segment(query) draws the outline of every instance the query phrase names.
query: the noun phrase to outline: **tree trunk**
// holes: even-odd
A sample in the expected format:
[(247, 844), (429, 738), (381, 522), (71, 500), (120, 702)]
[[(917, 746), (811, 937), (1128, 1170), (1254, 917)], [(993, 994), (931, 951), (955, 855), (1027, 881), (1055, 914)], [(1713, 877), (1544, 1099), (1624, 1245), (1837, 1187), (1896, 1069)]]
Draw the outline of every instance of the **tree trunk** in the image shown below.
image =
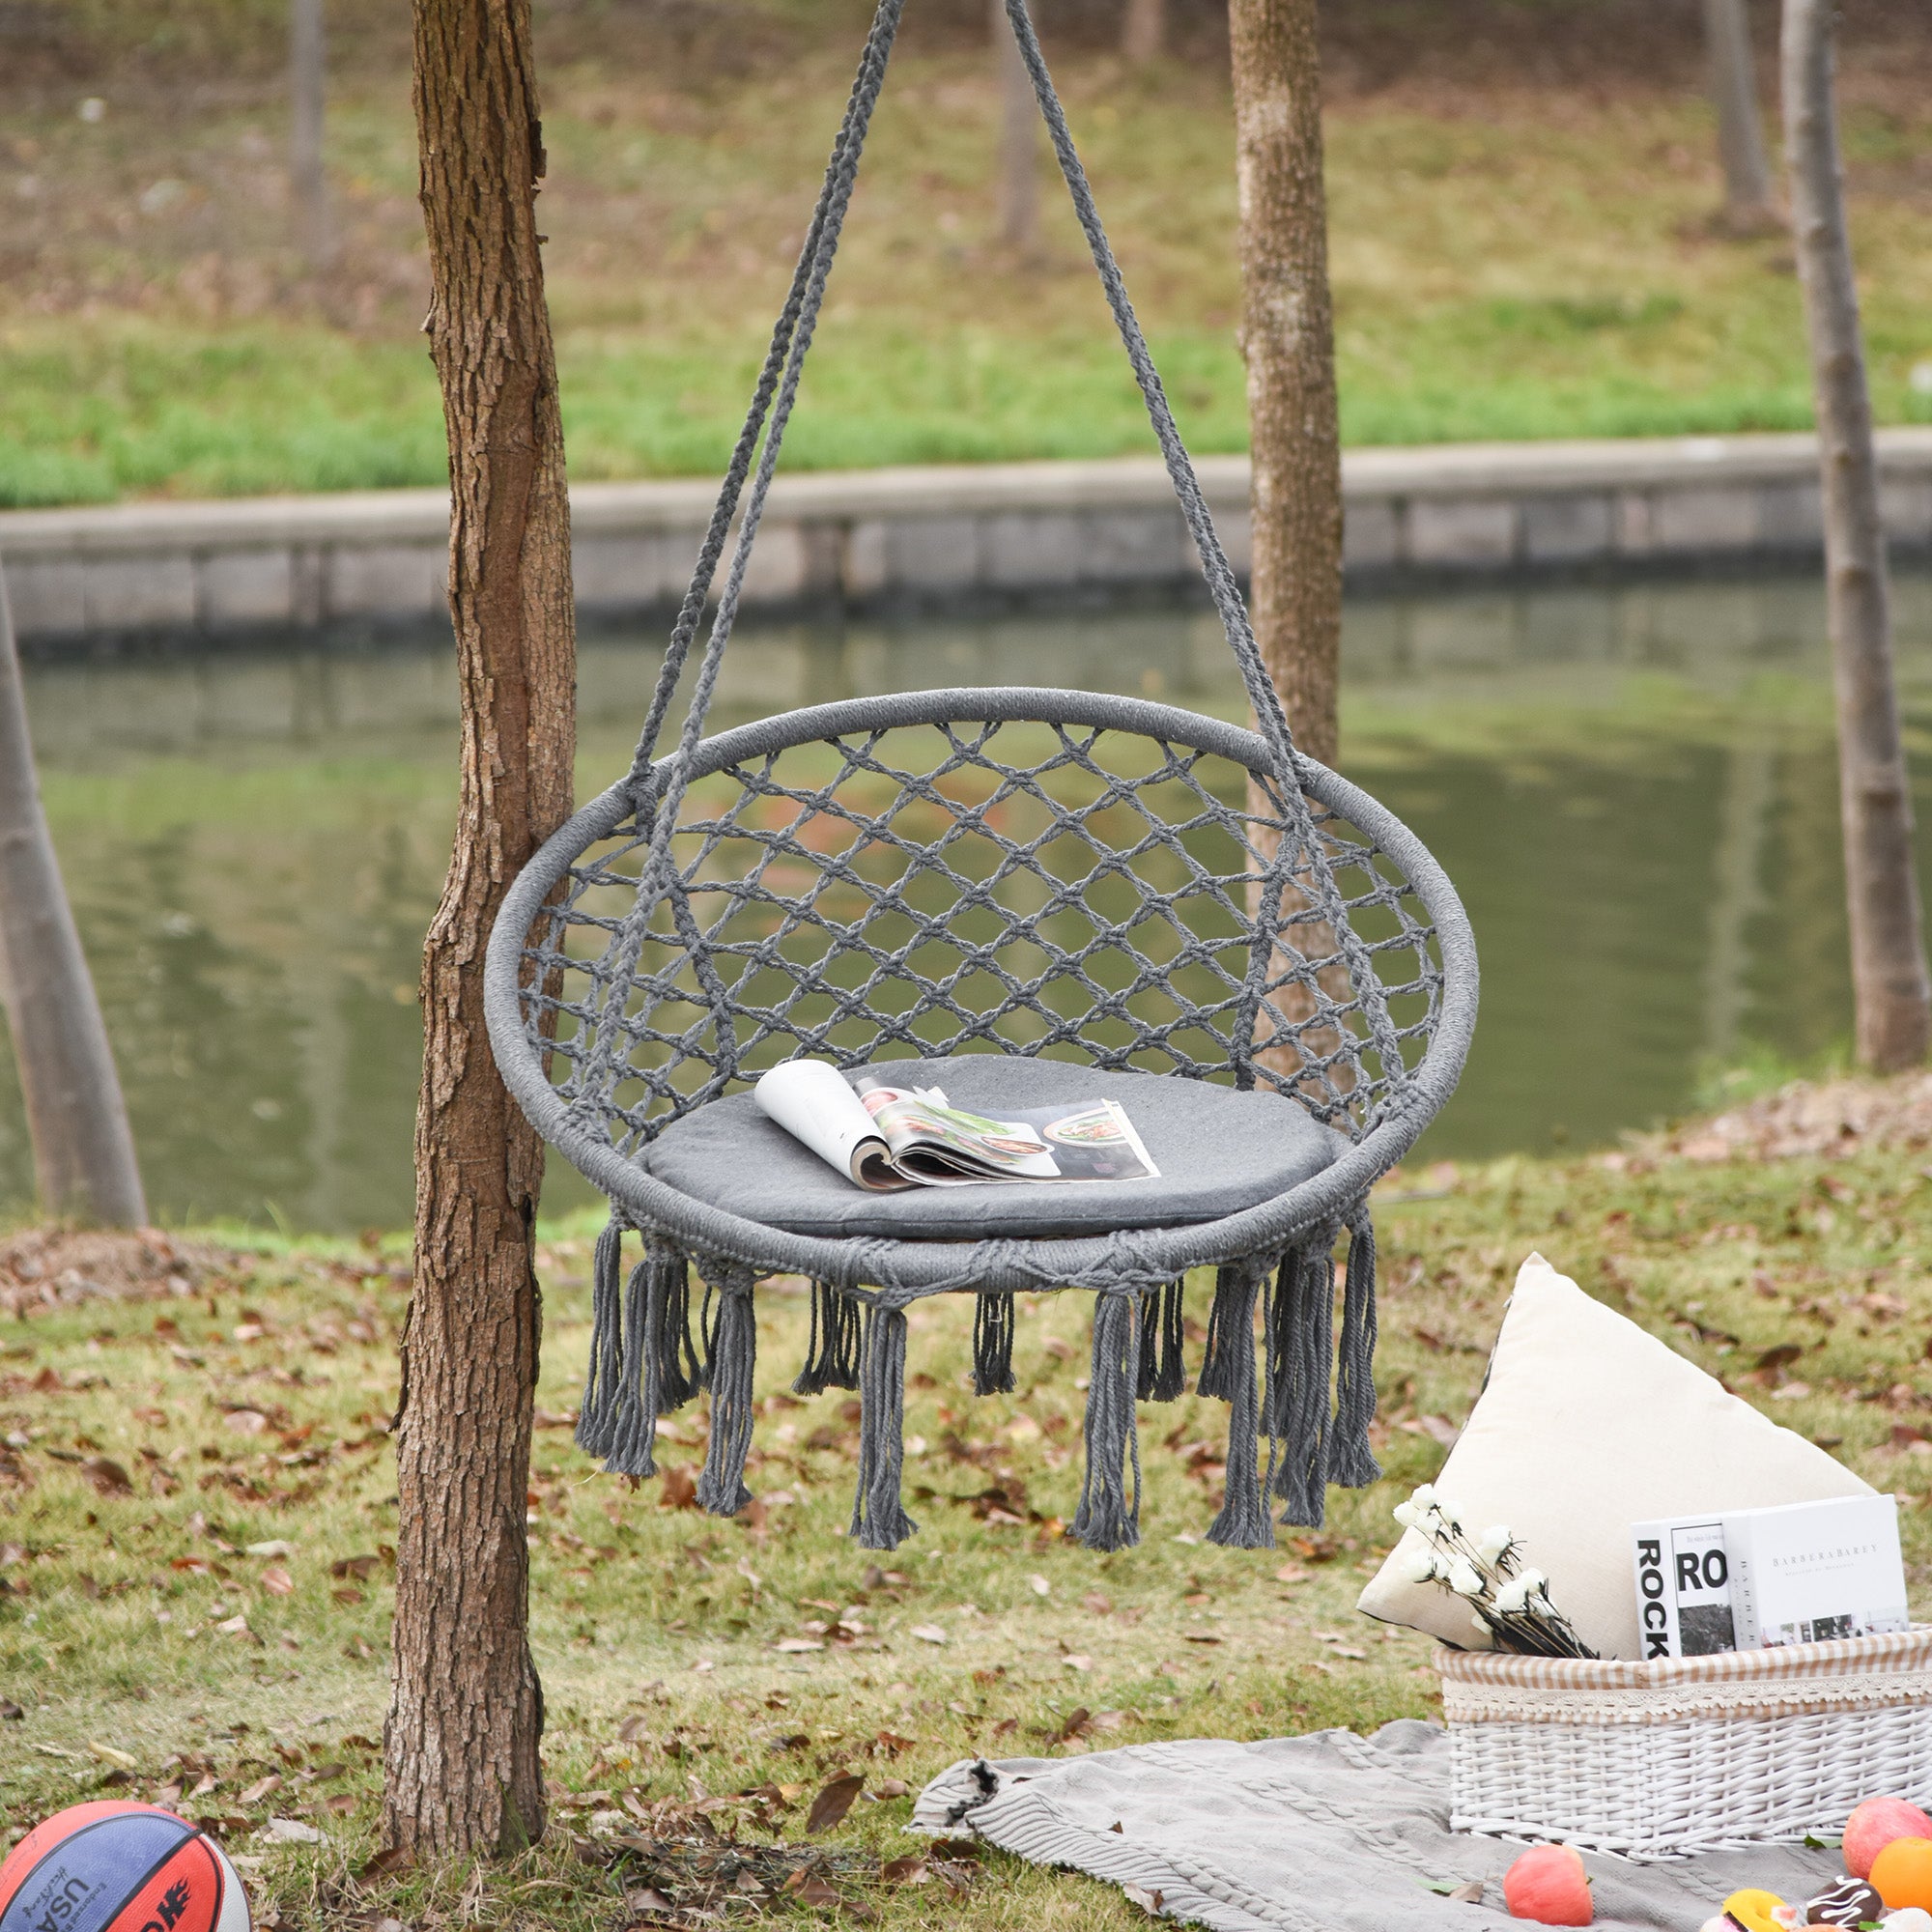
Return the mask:
[(38, 788), (22, 682), (4, 580), (0, 576), (0, 984), (25, 1104), (42, 1207), (49, 1214), (125, 1228), (146, 1224), (147, 1212), (124, 1099), (92, 980), (71, 912)]
[(324, 161), (324, 131), (326, 50), (323, 0), (291, 0), (290, 67), (291, 111), (290, 174), (300, 245), (312, 270), (327, 268), (334, 251)]
[(427, 327), (443, 391), (453, 495), (449, 581), (462, 705), (460, 810), (454, 855), (423, 959), (424, 1062), (416, 1138), (415, 1285), (406, 1333), (398, 1443), (399, 1523), (392, 1695), (385, 1735), (388, 1842), (410, 1855), (515, 1850), (545, 1829), (545, 1791), (538, 1752), (543, 1702), (527, 1642), (526, 1487), (541, 1314), (532, 1253), (543, 1148), (505, 1092), (486, 1042), (481, 974), (486, 939), (508, 882), (570, 810), (574, 747), (574, 647), (567, 499), (554, 366), (535, 221), (535, 188), (544, 169), (526, 0), (415, 0), (414, 89), (433, 293)]
[[(1316, 0), (1231, 0), (1230, 21), (1243, 298), (1241, 332), (1250, 419), (1252, 547), (1250, 608), (1257, 639), (1301, 751), (1332, 766), (1338, 751), (1337, 700), (1342, 578), (1342, 511), (1331, 304), (1327, 277)], [(1298, 1078), (1301, 1055), (1291, 1045), (1272, 1043), (1265, 1019), (1257, 1033), (1260, 1059), (1285, 1077)], [(1310, 957), (1333, 953), (1334, 936), (1324, 923), (1292, 928), (1296, 946)], [(1290, 986), (1277, 999), (1290, 1023), (1306, 1022), (1315, 1009), (1311, 995)], [(1339, 1044), (1331, 1031), (1320, 1028), (1306, 1037), (1310, 1053), (1325, 1056)], [(1347, 999), (1347, 974), (1335, 970), (1323, 977), (1330, 996)], [(1284, 915), (1298, 910), (1293, 886), (1284, 900)]]
[(1002, 244), (1018, 255), (1030, 255), (1036, 246), (1038, 210), (1038, 107), (1008, 14), (1006, 0), (990, 0), (990, 21), (998, 82), (1000, 122), (997, 165), (998, 232)]
[(1885, 543), (1857, 293), (1849, 243), (1833, 102), (1833, 0), (1785, 0), (1782, 40), (1782, 91), (1795, 243), (1809, 333), (1824, 504), (1828, 621), (1833, 649), (1843, 832), (1859, 1062), (1881, 1073), (1921, 1063), (1932, 1037), (1932, 1013), (1913, 852), (1913, 823), (1893, 673)]
[(1164, 51), (1165, 36), (1165, 0), (1126, 0), (1122, 38), (1122, 55), (1127, 62), (1137, 65), (1147, 65), (1158, 60)]
[(1773, 201), (1772, 184), (1759, 111), (1745, 0), (1703, 0), (1709, 82), (1718, 123), (1719, 154), (1725, 181), (1724, 224), (1737, 234), (1761, 233), (1780, 225)]
[(1342, 502), (1331, 309), (1327, 271), (1316, 0), (1232, 0), (1230, 12), (1243, 298), (1241, 347), (1245, 360), (1252, 457), (1252, 612), (1257, 638), (1301, 750), (1325, 764), (1338, 755), (1337, 696), (1342, 578)]

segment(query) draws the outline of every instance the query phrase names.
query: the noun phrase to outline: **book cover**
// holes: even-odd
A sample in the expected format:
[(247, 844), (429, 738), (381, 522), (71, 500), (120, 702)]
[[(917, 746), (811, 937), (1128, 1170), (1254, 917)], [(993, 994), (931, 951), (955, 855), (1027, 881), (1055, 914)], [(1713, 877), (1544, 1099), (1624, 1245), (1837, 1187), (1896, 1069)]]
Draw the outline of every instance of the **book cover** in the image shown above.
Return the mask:
[(1716, 1515), (1657, 1520), (1632, 1525), (1643, 1659), (1704, 1655), (1738, 1649), (1724, 1518)]
[(1867, 1494), (1727, 1515), (1724, 1521), (1741, 1646), (1766, 1648), (1903, 1631), (1910, 1626), (1894, 1497)]

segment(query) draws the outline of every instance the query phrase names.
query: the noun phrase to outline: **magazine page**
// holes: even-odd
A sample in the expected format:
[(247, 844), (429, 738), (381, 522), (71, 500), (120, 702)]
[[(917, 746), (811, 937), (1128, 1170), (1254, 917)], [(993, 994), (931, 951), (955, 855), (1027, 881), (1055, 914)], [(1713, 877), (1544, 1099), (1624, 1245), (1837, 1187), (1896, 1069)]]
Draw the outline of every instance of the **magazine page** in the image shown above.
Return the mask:
[(995, 1118), (952, 1106), (942, 1090), (894, 1086), (873, 1073), (855, 1077), (858, 1097), (890, 1150), (894, 1166), (902, 1174), (932, 1184), (957, 1184), (997, 1179), (1036, 1181), (1151, 1179), (1159, 1173), (1122, 1109), (1110, 1100), (1082, 1100), (1049, 1108), (1009, 1110)]
[(767, 1116), (857, 1184), (874, 1190), (891, 1190), (914, 1184), (895, 1170), (888, 1144), (844, 1076), (828, 1062), (798, 1059), (770, 1069), (758, 1078), (753, 1091), (756, 1103)]

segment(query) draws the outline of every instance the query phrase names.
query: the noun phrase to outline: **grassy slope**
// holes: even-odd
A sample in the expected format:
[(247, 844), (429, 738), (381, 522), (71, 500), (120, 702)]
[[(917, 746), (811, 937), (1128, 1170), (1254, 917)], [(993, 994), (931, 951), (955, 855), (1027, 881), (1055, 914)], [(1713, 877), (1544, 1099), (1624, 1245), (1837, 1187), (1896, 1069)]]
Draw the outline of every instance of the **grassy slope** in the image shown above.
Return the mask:
[[(1388, 1506), (1442, 1460), (1433, 1429), (1466, 1412), (1516, 1262), (1537, 1245), (1602, 1295), (1915, 1505), (1904, 1516), (1916, 1600), (1932, 1573), (1923, 1460), (1906, 1441), (1932, 1405), (1923, 1255), (1932, 1225), (1922, 1153), (1872, 1151), (1836, 1160), (1506, 1162), (1395, 1179), (1387, 1204), (1381, 1484), (1337, 1499), (1328, 1532), (1268, 1556), (1200, 1545), (1217, 1484), (1218, 1405), (1144, 1407), (1149, 1491), (1142, 1548), (1097, 1559), (1056, 1538), (1077, 1487), (1083, 1309), (1069, 1299), (1031, 1308), (1021, 1333), (1021, 1395), (977, 1403), (962, 1393), (968, 1323), (949, 1305), (915, 1314), (908, 1481), (924, 1532), (878, 1568), (842, 1543), (854, 1438), (841, 1399), (765, 1398), (752, 1484), (771, 1499), (758, 1521), (717, 1522), (599, 1475), (547, 1418), (532, 1474), (532, 1607), (559, 1825), (542, 1849), (487, 1878), (484, 1914), (583, 1925), (618, 1918), (619, 1877), (574, 1851), (590, 1812), (633, 1796), (665, 1825), (698, 1798), (777, 1785), (778, 1815), (725, 1805), (710, 1815), (757, 1841), (801, 1839), (803, 1808), (824, 1778), (846, 1769), (911, 1786), (965, 1753), (1036, 1754), (1204, 1733), (1243, 1737), (1429, 1713), (1434, 1695), (1422, 1639), (1359, 1625), (1350, 1601), (1391, 1533)], [(14, 1450), (0, 1615), (0, 1691), (26, 1712), (0, 1729), (0, 1808), (14, 1827), (99, 1788), (161, 1795), (185, 1781), (176, 1754), (205, 1752), (216, 1784), (184, 1808), (218, 1818), (263, 1889), (301, 1923), (341, 1916), (345, 1882), (376, 1847), (377, 1737), (383, 1709), (394, 1467), (380, 1424), (393, 1404), (401, 1271), (361, 1251), (307, 1249), (264, 1257), (179, 1300), (83, 1304), (9, 1322), (0, 1417)], [(982, 1926), (1125, 1925), (1131, 1911), (1101, 1887), (1000, 1861), (962, 1902), (936, 1885), (894, 1896), (893, 1923)], [(586, 1347), (585, 1230), (551, 1242), (542, 1407), (549, 1419), (572, 1407)], [(354, 1905), (425, 1925), (459, 1916), (460, 1871), (368, 1880)], [(827, 1842), (861, 1859), (906, 1854), (907, 1796), (860, 1804)], [(800, 1298), (777, 1293), (761, 1304), (762, 1387), (781, 1389), (803, 1336)], [(982, 1522), (960, 1501), (998, 1483), (1037, 1520), (1020, 1526)], [(788, 1655), (774, 1648), (843, 1614), (859, 1629), (850, 1646)], [(271, 1813), (320, 1825), (321, 1847), (274, 1847), (253, 1830)], [(131, 1474), (131, 1493), (97, 1494), (79, 1459), (104, 1454)], [(684, 1413), (666, 1460), (687, 1468), (702, 1456), (702, 1418)], [(282, 1595), (266, 1559), (231, 1551), (269, 1538), (293, 1543)], [(1075, 1708), (1106, 1714), (1098, 1730), (1062, 1738)], [(1764, 1351), (1796, 1342), (1798, 1361), (1760, 1370)], [(270, 1418), (253, 1435), (224, 1418), (239, 1407)], [(356, 1556), (377, 1557), (366, 1578), (332, 1572)]]
[[(344, 77), (330, 128), (344, 262), (323, 286), (305, 282), (288, 252), (273, 99), (242, 86), (178, 98), (120, 89), (99, 125), (82, 124), (62, 93), (14, 113), (0, 168), (20, 257), (0, 299), (0, 503), (432, 482), (443, 446), (433, 380), (416, 330), (424, 294), (412, 132), (400, 71)], [(1691, 92), (1488, 86), (1398, 88), (1338, 99), (1328, 121), (1333, 249), (1345, 435), (1357, 442), (1786, 428), (1809, 415), (1798, 299), (1784, 243), (1717, 240), (1706, 224), (1718, 191), (1707, 113)], [(708, 85), (565, 46), (546, 79), (549, 257), (574, 474), (583, 478), (712, 470), (722, 464), (786, 275), (846, 78), (848, 27), (823, 21), (787, 53)], [(1149, 435), (1070, 220), (1052, 196), (1042, 260), (1013, 263), (988, 242), (991, 94), (978, 54), (913, 49), (895, 67), (789, 452), (799, 466), (1105, 454), (1146, 448)], [(1226, 87), (1207, 61), (1135, 74), (1090, 51), (1062, 63), (1076, 131), (1188, 433), (1205, 451), (1243, 444)], [(1883, 62), (1847, 57), (1846, 128), (1875, 391), (1882, 419), (1932, 418), (1909, 373), (1932, 358), (1932, 254), (1923, 245), (1932, 112)]]

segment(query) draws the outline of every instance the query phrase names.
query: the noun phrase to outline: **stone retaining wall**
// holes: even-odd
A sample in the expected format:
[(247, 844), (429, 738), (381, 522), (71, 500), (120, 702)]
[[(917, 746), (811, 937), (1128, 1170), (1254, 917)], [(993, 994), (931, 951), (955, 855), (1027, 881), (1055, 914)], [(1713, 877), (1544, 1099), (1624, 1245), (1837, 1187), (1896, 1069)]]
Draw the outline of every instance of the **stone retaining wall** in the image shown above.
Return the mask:
[[(1815, 445), (1808, 435), (1358, 450), (1345, 456), (1346, 554), (1351, 582), (1803, 559), (1821, 548)], [(447, 500), (439, 490), (0, 513), (0, 552), (20, 637), (44, 648), (145, 635), (247, 633), (426, 622), (442, 613)], [(750, 608), (938, 604), (1179, 587), (1194, 575), (1192, 549), (1157, 461), (1126, 459), (791, 475), (775, 483), (746, 592)], [(573, 491), (575, 579), (582, 611), (614, 618), (671, 607), (681, 595), (714, 496), (710, 482), (582, 484)], [(1932, 553), (1932, 428), (1881, 432), (1885, 521), (1898, 553)], [(1241, 458), (1206, 458), (1200, 476), (1234, 562), (1244, 570), (1248, 554), (1247, 463)]]

